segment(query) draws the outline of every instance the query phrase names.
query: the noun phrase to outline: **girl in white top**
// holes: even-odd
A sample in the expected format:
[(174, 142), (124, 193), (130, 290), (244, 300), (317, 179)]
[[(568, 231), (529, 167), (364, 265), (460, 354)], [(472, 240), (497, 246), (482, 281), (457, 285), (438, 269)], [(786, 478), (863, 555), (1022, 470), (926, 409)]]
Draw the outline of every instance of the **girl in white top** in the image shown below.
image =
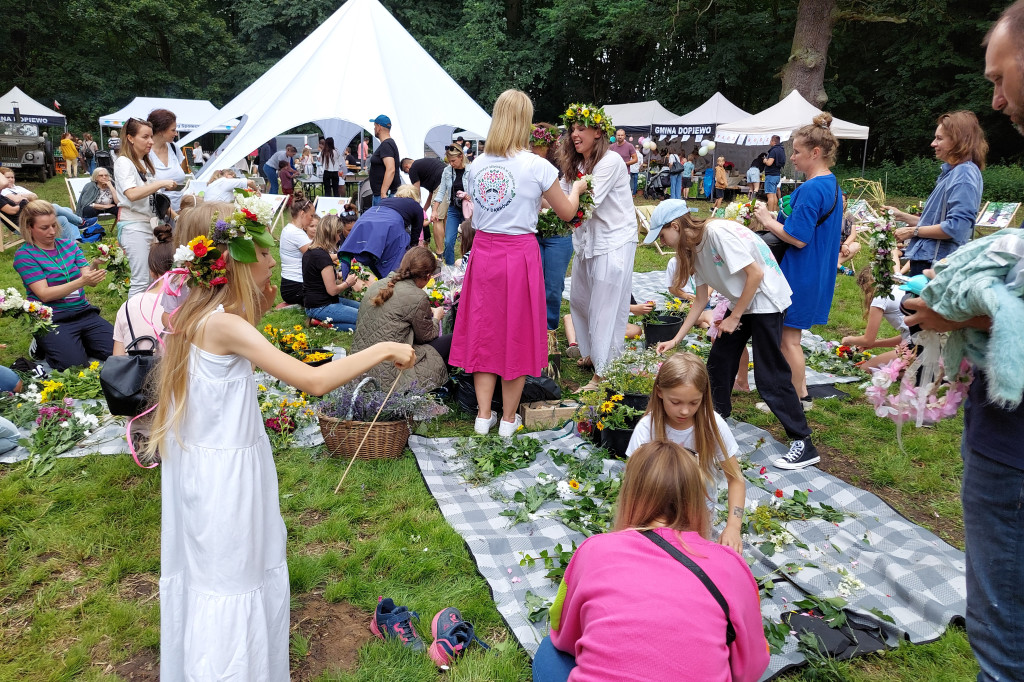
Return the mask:
[(234, 167), (213, 172), (212, 178), (203, 194), (204, 201), (211, 202), (224, 202), (233, 203), (235, 199), (235, 189), (249, 189), (254, 191), (258, 189), (254, 181), (246, 178), (238, 178)]
[(547, 364), (547, 330), (544, 284), (536, 228), (542, 196), (565, 221), (577, 214), (579, 193), (587, 188), (584, 182), (575, 183), (568, 198), (559, 188), (556, 169), (547, 161), (529, 151), (533, 104), (525, 93), (508, 89), (496, 100), (485, 154), (464, 172), (463, 186), (473, 202), (474, 241), (467, 267), (455, 326), (449, 363), (473, 374), (478, 407), (476, 433), (487, 434), (499, 419), (491, 411), (491, 401), (499, 376), (502, 383), (503, 416), (498, 434), (510, 437), (522, 423), (517, 413), (526, 375), (538, 375)]
[(709, 497), (708, 502), (712, 508), (717, 498), (717, 471), (724, 472), (728, 485), (727, 508), (729, 512), (724, 530), (719, 541), (738, 552), (742, 550), (741, 530), (745, 503), (745, 480), (738, 462), (739, 447), (725, 420), (714, 411), (708, 373), (703, 361), (697, 356), (690, 353), (677, 353), (665, 361), (659, 369), (645, 415), (636, 426), (626, 451), (627, 457), (644, 444), (657, 440), (668, 440), (683, 446), (697, 458)]
[(281, 296), (285, 304), (303, 304), (303, 291), (302, 258), (312, 241), (307, 232), (308, 228), (312, 221), (314, 213), (312, 203), (306, 198), (295, 200), (290, 208), (291, 221), (283, 228), (279, 242), (281, 263)]
[(154, 240), (153, 230), (156, 219), (152, 196), (160, 190), (167, 190), (176, 186), (176, 181), (169, 179), (155, 179), (155, 169), (148, 155), (153, 143), (152, 128), (150, 122), (132, 118), (123, 127), (124, 137), (121, 152), (114, 163), (114, 178), (119, 207), (118, 221), (116, 226), (118, 239), (130, 264), (131, 278), (129, 297), (146, 290), (150, 281), (148, 258), (151, 244)]
[[(165, 109), (156, 109), (150, 113), (148, 119), (153, 129), (153, 146), (149, 154), (150, 160), (154, 167), (156, 179), (167, 179), (174, 180), (177, 185), (184, 185), (186, 180), (185, 161), (183, 154), (173, 141), (177, 135), (176, 120), (175, 114)], [(172, 209), (175, 214), (180, 210), (182, 192), (178, 190), (166, 190), (162, 192), (170, 199)]]
[[(894, 286), (891, 292), (891, 299), (874, 295), (875, 283), (871, 270), (863, 267), (856, 280), (864, 295), (864, 314), (867, 321), (865, 331), (862, 335), (842, 337), (841, 344), (855, 346), (863, 350), (875, 348), (894, 348), (903, 343), (911, 343), (910, 333), (899, 304), (905, 292)], [(881, 366), (896, 358), (897, 350), (892, 350), (873, 356), (862, 365), (865, 370)], [(878, 339), (878, 332), (883, 318), (898, 332), (898, 336)]]
[(614, 128), (602, 109), (591, 105), (573, 104), (561, 118), (570, 133), (561, 138), (559, 158), (563, 176), (563, 188), (572, 178), (593, 175), (594, 213), (575, 230), (573, 237), (574, 254), (570, 298), (570, 307), (583, 364), (589, 356), (595, 370), (594, 378), (581, 390), (595, 390), (608, 364), (621, 354), (624, 344), (632, 282), (633, 266), (637, 241), (637, 229), (628, 171), (620, 156), (609, 149), (609, 138)]
[[(275, 463), (258, 404), (254, 367), (311, 394), (322, 395), (385, 361), (403, 370), (416, 362), (412, 346), (386, 342), (320, 367), (311, 367), (275, 348), (254, 326), (273, 303), (276, 292), (270, 281), (274, 262), (263, 233), (255, 245), (256, 262), (246, 263), (231, 258), (228, 244), (216, 243), (226, 262), (223, 276), (189, 276), (189, 295), (175, 314), (155, 383), (159, 389), (148, 453), (161, 453), (160, 679), (166, 681), (201, 680), (244, 680), (248, 682), (282, 682), (289, 679), (289, 626), (290, 592), (286, 554), (287, 532), (281, 515)], [(189, 264), (213, 266), (212, 249)]]

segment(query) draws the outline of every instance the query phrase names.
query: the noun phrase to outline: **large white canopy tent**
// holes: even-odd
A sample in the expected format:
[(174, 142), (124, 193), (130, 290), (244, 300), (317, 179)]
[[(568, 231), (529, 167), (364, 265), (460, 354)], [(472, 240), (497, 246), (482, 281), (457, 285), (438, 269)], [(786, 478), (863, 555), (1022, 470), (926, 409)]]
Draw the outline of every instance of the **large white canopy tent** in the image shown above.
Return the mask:
[[(663, 126), (654, 126), (654, 135), (676, 135), (682, 137), (682, 150), (685, 155), (698, 148), (701, 139), (713, 137), (718, 126), (746, 118), (751, 115), (735, 105), (719, 92), (717, 92), (698, 107)], [(717, 149), (713, 156), (723, 156), (740, 170), (744, 170), (757, 155), (757, 151), (737, 145), (719, 143)]]
[(693, 110), (673, 120), (664, 123), (675, 125), (690, 125), (713, 124), (717, 125), (729, 123), (749, 117), (751, 115), (735, 105), (718, 91), (702, 104)]
[[(788, 140), (793, 132), (804, 125), (812, 123), (814, 117), (822, 111), (809, 102), (798, 92), (794, 90), (778, 103), (755, 115), (719, 126), (716, 133), (715, 142), (742, 144), (750, 146), (767, 146), (772, 135), (777, 135), (784, 141)], [(864, 161), (866, 165), (866, 155), (869, 127), (834, 118), (831, 125), (831, 131), (839, 139), (865, 140)]]
[(14, 121), (14, 107), (18, 106), (21, 122), (39, 125), (56, 126), (66, 126), (66, 118), (61, 114), (43, 105), (29, 96), (19, 88), (15, 86), (0, 98), (0, 121), (7, 122)]
[(182, 132), (193, 131), (210, 119), (216, 119), (217, 123), (206, 132), (229, 133), (240, 123), (237, 119), (229, 116), (220, 116), (217, 108), (208, 100), (201, 100), (170, 98), (136, 97), (127, 105), (114, 113), (98, 118), (100, 129), (100, 142), (102, 143), (103, 128), (122, 128), (129, 118), (144, 119), (155, 109), (166, 109), (176, 114), (178, 130)]
[(622, 104), (608, 104), (603, 107), (606, 113), (611, 119), (616, 128), (621, 128), (630, 133), (648, 133), (653, 125), (666, 123), (679, 116), (665, 108), (656, 100)]
[[(429, 131), (437, 126), (454, 125), (475, 130), (489, 130), (491, 117), (448, 75), (377, 0), (350, 0), (268, 71), (223, 108), (220, 115), (240, 117), (241, 122), (204, 167), (199, 179), (206, 179), (217, 169), (229, 167), (275, 136), (304, 123), (315, 122), (324, 130), (326, 121), (342, 121), (372, 132), (371, 119), (383, 113), (392, 119), (391, 135), (403, 156), (418, 156)], [(214, 116), (181, 141), (183, 145), (205, 133), (218, 123)]]

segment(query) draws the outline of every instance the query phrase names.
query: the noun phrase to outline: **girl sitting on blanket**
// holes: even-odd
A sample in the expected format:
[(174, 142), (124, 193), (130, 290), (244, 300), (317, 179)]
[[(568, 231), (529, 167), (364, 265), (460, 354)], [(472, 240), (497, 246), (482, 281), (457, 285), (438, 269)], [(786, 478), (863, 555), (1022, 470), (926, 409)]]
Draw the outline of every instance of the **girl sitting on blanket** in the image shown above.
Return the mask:
[[(904, 316), (900, 309), (900, 302), (905, 292), (894, 286), (889, 299), (874, 295), (875, 283), (871, 270), (864, 267), (858, 275), (857, 282), (864, 295), (864, 315), (867, 321), (865, 332), (861, 335), (842, 337), (841, 344), (855, 346), (864, 350), (876, 348), (894, 348), (903, 343), (911, 343), (909, 329), (904, 322)], [(897, 351), (891, 350), (874, 356), (866, 361), (862, 367), (866, 370), (884, 365), (897, 357)], [(878, 340), (878, 333), (883, 317), (900, 335)]]
[[(614, 531), (587, 538), (572, 556), (549, 614), (550, 635), (543, 640), (532, 663), (534, 682), (581, 680), (724, 680), (752, 682), (760, 678), (770, 662), (763, 630), (757, 585), (744, 559), (733, 551), (709, 540), (710, 515), (705, 500), (704, 477), (695, 455), (670, 440), (645, 444), (632, 455), (626, 466), (617, 506)], [(728, 606), (729, 617), (710, 591), (678, 557), (677, 553), (703, 571)], [(727, 626), (731, 622), (736, 640), (727, 645)], [(638, 633), (642, 633), (642, 645), (637, 645)]]
[(717, 497), (717, 470), (724, 472), (728, 485), (728, 520), (719, 542), (738, 552), (742, 550), (741, 530), (745, 503), (745, 481), (737, 460), (739, 447), (726, 421), (713, 410), (708, 373), (703, 361), (696, 355), (684, 352), (676, 354), (666, 360), (659, 369), (645, 415), (636, 426), (626, 451), (627, 458), (648, 442), (667, 440), (681, 445), (695, 456), (708, 494), (708, 501), (712, 506)]

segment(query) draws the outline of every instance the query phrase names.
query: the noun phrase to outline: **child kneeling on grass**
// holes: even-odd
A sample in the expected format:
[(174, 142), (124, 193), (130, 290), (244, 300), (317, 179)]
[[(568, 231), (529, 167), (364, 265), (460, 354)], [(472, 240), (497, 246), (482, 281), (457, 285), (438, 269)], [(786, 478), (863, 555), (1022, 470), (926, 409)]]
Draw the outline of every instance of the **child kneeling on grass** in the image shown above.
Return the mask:
[(741, 531), (745, 502), (745, 481), (737, 460), (739, 447), (725, 420), (713, 411), (708, 371), (699, 356), (689, 353), (679, 353), (667, 359), (659, 369), (645, 415), (636, 426), (626, 450), (627, 458), (648, 442), (668, 440), (684, 447), (696, 457), (701, 475), (704, 479), (708, 502), (712, 507), (717, 497), (716, 469), (723, 471), (728, 483), (728, 520), (719, 542), (738, 552), (742, 551)]
[[(709, 540), (710, 524), (703, 473), (694, 454), (667, 440), (642, 445), (628, 460), (617, 505), (614, 531), (590, 537), (579, 546), (567, 567), (549, 615), (550, 635), (543, 640), (533, 661), (533, 682), (564, 682), (570, 678), (584, 680), (732, 680), (736, 682), (755, 682), (769, 665), (769, 653), (763, 630), (757, 584), (745, 561), (738, 553)], [(693, 570), (699, 570), (711, 581), (704, 585)]]
[(385, 342), (316, 369), (278, 350), (253, 326), (273, 304), (277, 289), (269, 283), (275, 262), (268, 247), (274, 243), (265, 225), (252, 222), (232, 238), (226, 229), (217, 227), (177, 248), (174, 273), (187, 273), (188, 294), (171, 318), (170, 332), (155, 378), (158, 402), (147, 452), (162, 455), (161, 575), (160, 580), (161, 626), (160, 678), (164, 680), (209, 680), (234, 679), (258, 682), (289, 680), (289, 582), (286, 558), (286, 528), (281, 516), (275, 465), (257, 401), (253, 365), (310, 394), (322, 395), (384, 361), (404, 370), (416, 362), (412, 346)]
[(810, 438), (811, 432), (791, 379), (790, 367), (780, 347), (784, 312), (790, 303), (792, 291), (766, 244), (750, 230), (732, 221), (694, 219), (683, 201), (667, 200), (658, 205), (651, 217), (651, 229), (644, 243), (660, 239), (662, 244), (676, 248), (678, 262), (675, 283), (677, 289), (693, 274), (696, 279), (696, 298), (675, 339), (657, 344), (657, 351), (662, 353), (676, 346), (692, 328), (709, 300), (709, 287), (719, 292), (733, 302), (724, 319), (717, 324), (720, 333), (711, 348), (707, 365), (715, 410), (724, 418), (732, 414), (731, 392), (742, 355), (748, 341), (752, 341), (755, 379), (759, 393), (793, 440), (787, 453), (772, 463), (776, 468), (799, 469), (818, 463), (820, 457)]
[[(842, 337), (841, 344), (859, 347), (864, 350), (876, 348), (895, 348), (902, 343), (912, 343), (909, 329), (904, 321), (904, 316), (900, 309), (900, 302), (905, 292), (894, 286), (890, 298), (875, 296), (875, 282), (871, 269), (863, 268), (857, 277), (857, 282), (864, 295), (864, 314), (867, 321), (865, 331), (862, 335)], [(862, 367), (866, 370), (882, 366), (896, 358), (897, 350), (891, 350), (876, 355), (865, 362)], [(878, 332), (883, 319), (887, 320), (893, 328), (900, 332), (898, 336), (878, 340)]]

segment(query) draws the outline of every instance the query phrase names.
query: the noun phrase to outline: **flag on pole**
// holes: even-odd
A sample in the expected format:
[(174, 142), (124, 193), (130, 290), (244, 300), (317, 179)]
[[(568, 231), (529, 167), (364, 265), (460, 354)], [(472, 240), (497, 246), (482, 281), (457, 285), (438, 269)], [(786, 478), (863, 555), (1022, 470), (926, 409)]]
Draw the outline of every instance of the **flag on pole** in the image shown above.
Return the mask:
[(59, 102), (55, 99), (53, 103), (54, 103), (55, 108), (59, 110), (61, 106)]

